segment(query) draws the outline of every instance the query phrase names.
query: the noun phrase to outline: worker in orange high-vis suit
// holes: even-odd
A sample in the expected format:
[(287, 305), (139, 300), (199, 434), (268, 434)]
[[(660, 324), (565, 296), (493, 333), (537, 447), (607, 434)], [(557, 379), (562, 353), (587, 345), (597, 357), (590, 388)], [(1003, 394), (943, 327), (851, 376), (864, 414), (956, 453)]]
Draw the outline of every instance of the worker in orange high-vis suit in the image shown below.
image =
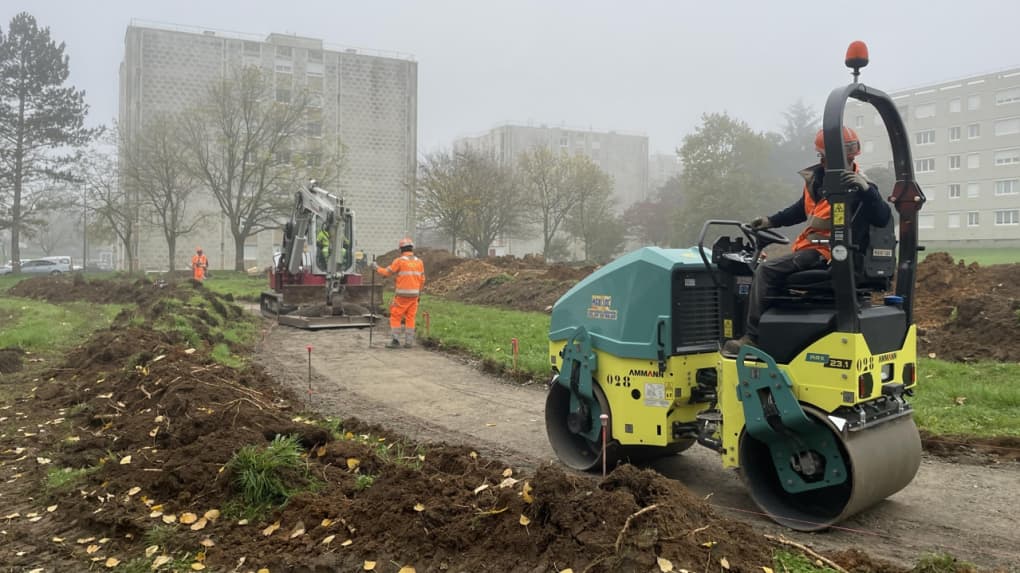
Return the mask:
[(384, 277), (395, 276), (395, 294), (390, 309), (390, 322), (392, 338), (386, 348), (400, 348), (401, 323), (404, 323), (403, 335), (405, 348), (413, 347), (415, 332), (415, 320), (420, 292), (425, 282), (425, 271), (423, 261), (413, 254), (413, 241), (406, 236), (398, 243), (401, 254), (387, 267), (380, 267), (373, 261), (371, 267)]
[[(789, 275), (798, 271), (825, 267), (831, 258), (828, 240), (832, 230), (831, 209), (827, 200), (821, 196), (825, 165), (823, 130), (818, 130), (815, 140), (815, 147), (820, 159), (818, 163), (799, 172), (806, 182), (798, 202), (768, 217), (757, 217), (748, 224), (754, 230), (789, 226), (807, 222), (806, 226), (795, 242), (791, 253), (767, 259), (756, 267), (749, 295), (745, 333), (741, 338), (727, 341), (723, 349), (725, 355), (736, 355), (744, 344), (755, 345), (761, 316), (768, 307), (767, 299), (771, 291), (778, 289)], [(853, 167), (842, 175), (842, 184), (860, 193), (860, 211), (852, 223), (855, 229), (869, 225), (881, 227), (887, 224), (891, 216), (891, 209), (882, 198), (876, 185), (868, 180), (860, 171), (855, 159), (860, 153), (860, 140), (854, 130), (844, 126), (843, 135), (847, 164)], [(859, 235), (863, 238), (866, 234), (854, 232)], [(861, 245), (863, 251), (867, 245)]]
[(205, 279), (205, 275), (208, 264), (207, 257), (205, 256), (201, 247), (196, 247), (196, 254), (192, 257), (191, 266), (193, 273), (193, 279), (197, 281), (202, 281)]

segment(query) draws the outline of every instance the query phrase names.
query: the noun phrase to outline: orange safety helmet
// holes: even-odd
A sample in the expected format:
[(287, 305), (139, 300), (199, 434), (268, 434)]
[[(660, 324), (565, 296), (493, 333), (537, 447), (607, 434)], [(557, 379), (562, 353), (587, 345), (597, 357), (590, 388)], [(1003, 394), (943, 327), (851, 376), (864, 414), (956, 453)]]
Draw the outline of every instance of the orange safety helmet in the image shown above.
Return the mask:
[(402, 250), (408, 248), (413, 248), (413, 240), (409, 237), (405, 237), (399, 241), (398, 246)]
[[(851, 128), (843, 126), (843, 134), (844, 146), (847, 158), (851, 160), (861, 154), (861, 147), (859, 138), (856, 132)], [(824, 133), (821, 128), (817, 133), (815, 139), (815, 149), (823, 158), (825, 153), (824, 144)]]

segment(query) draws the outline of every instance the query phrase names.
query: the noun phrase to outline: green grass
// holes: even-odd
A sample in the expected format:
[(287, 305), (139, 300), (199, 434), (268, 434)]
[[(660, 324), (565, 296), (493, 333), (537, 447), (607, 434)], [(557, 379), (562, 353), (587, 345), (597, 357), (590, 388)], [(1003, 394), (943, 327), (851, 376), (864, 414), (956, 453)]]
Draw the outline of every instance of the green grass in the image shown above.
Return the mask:
[(925, 556), (920, 559), (912, 570), (912, 573), (960, 573), (975, 572), (976, 568), (971, 564), (967, 562), (961, 561), (949, 554), (934, 554)]
[(778, 572), (801, 573), (836, 573), (836, 571), (828, 567), (821, 567), (816, 565), (804, 555), (800, 553), (795, 553), (783, 550), (777, 550), (774, 555), (774, 571)]
[(87, 476), (96, 471), (97, 467), (91, 467), (78, 469), (70, 468), (52, 468), (48, 470), (43, 484), (46, 492), (53, 494), (65, 492), (83, 481)]
[(1020, 418), (1020, 386), (1016, 382), (1020, 377), (1020, 364), (984, 362), (970, 364), (956, 363), (938, 360), (921, 359), (918, 370), (918, 388), (911, 402), (915, 409), (915, 417), (920, 427), (936, 434), (961, 434), (981, 436), (1020, 436), (1020, 428), (1015, 421)]
[(68, 303), (57, 305), (25, 298), (9, 297), (0, 297), (0, 321), (4, 328), (0, 331), (0, 348), (12, 346), (19, 347), (26, 351), (49, 356), (62, 354), (65, 350), (79, 343), (95, 330), (108, 326), (124, 305), (100, 305), (84, 302)]
[(247, 445), (238, 450), (227, 464), (227, 468), (232, 472), (235, 491), (244, 506), (242, 514), (259, 514), (272, 508), (286, 503), (292, 495), (308, 487), (311, 481), (301, 455), (302, 451), (296, 438), (277, 436), (268, 446)]
[(426, 336), (425, 311), (430, 315), (430, 337), (448, 347), (463, 350), (477, 357), (491, 360), (509, 369), (513, 362), (511, 339), (517, 338), (519, 350), (517, 368), (539, 379), (548, 378), (551, 374), (548, 351), (549, 315), (543, 313), (514, 311), (461, 303), (423, 295), (419, 308), (416, 329), (419, 336)]
[(976, 262), (983, 266), (989, 265), (1000, 264), (1020, 263), (1020, 248), (932, 248), (922, 253), (926, 256), (935, 252), (948, 252), (956, 261), (963, 260), (968, 264)]
[(264, 273), (254, 277), (250, 276), (246, 273), (237, 271), (213, 271), (213, 277), (204, 281), (203, 285), (207, 288), (220, 294), (231, 294), (235, 300), (257, 302), (262, 291), (268, 290), (268, 278)]

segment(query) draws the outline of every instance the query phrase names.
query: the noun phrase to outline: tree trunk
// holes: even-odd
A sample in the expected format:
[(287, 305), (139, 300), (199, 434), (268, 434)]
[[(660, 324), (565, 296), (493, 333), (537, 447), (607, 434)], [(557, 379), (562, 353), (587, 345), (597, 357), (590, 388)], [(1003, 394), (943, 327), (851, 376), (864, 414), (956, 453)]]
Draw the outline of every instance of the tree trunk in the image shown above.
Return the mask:
[(234, 271), (245, 271), (244, 262), (244, 248), (247, 237), (239, 232), (234, 234), (235, 246), (235, 252)]
[(169, 264), (169, 272), (171, 273), (175, 272), (176, 268), (175, 256), (176, 252), (176, 236), (167, 237), (168, 248)]

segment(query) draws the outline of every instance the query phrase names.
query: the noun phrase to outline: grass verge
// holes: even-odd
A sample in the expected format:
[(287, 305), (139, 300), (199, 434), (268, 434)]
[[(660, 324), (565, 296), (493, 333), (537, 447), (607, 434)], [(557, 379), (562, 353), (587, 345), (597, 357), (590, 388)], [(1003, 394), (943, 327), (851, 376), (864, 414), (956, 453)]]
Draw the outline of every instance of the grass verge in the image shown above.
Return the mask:
[(926, 256), (934, 252), (947, 252), (957, 261), (963, 260), (968, 264), (976, 262), (983, 266), (999, 264), (1005, 264), (1020, 263), (1020, 249), (1014, 248), (934, 248), (924, 252)]
[(264, 273), (256, 276), (250, 276), (245, 271), (213, 271), (213, 277), (206, 280), (203, 284), (206, 288), (223, 295), (229, 294), (239, 301), (257, 302), (262, 292), (268, 289), (268, 278)]
[(98, 305), (91, 303), (79, 302), (57, 305), (25, 298), (9, 297), (0, 297), (0, 321), (3, 325), (0, 335), (0, 348), (14, 346), (33, 353), (45, 356), (60, 355), (68, 348), (82, 341), (95, 330), (108, 326), (124, 306), (120, 305)]

